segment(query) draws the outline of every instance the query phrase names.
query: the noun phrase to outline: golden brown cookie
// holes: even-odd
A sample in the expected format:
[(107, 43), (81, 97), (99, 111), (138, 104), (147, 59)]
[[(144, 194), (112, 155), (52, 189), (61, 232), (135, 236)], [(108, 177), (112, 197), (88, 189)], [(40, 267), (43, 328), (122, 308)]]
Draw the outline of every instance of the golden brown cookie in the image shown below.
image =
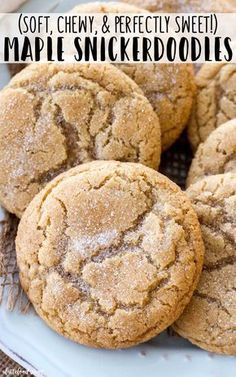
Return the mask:
[(143, 0), (121, 0), (126, 3), (133, 4), (139, 6), (152, 12), (177, 13), (213, 12), (217, 13), (224, 12), (234, 12), (236, 8), (234, 0), (210, 0), (206, 1), (200, 0)]
[[(138, 64), (117, 64), (116, 66), (124, 72), (136, 82), (142, 90), (152, 105), (160, 120), (162, 143), (162, 149), (165, 150), (171, 146), (178, 138), (188, 122), (195, 92), (195, 86), (193, 68), (191, 64), (156, 64), (150, 63)], [(98, 2), (78, 5), (70, 12), (77, 13), (137, 13), (144, 13), (147, 11), (127, 4), (116, 2), (104, 3)]]
[(160, 120), (161, 134), (162, 150), (168, 149), (178, 138), (188, 122), (192, 107), (195, 88), (194, 78), (192, 66), (185, 64), (143, 64), (123, 64), (118, 66), (139, 85), (152, 105)]
[(71, 167), (94, 159), (117, 160), (140, 162), (154, 168), (158, 168), (161, 148), (160, 143), (160, 129), (158, 119), (149, 102), (143, 95), (139, 87), (128, 77), (114, 66), (107, 64), (35, 64), (27, 67), (12, 79), (10, 83), (0, 94), (0, 200), (3, 206), (20, 217), (30, 201), (39, 190), (55, 176)]
[(182, 336), (188, 339), (193, 343), (206, 350), (219, 353), (236, 355), (236, 174), (232, 173), (218, 175), (207, 177), (191, 186), (187, 191), (189, 197), (198, 216), (201, 226), (203, 238), (206, 250), (203, 271), (201, 275), (199, 283), (189, 304), (182, 315), (174, 325), (174, 329)]
[(173, 322), (179, 316), (190, 299), (199, 277), (203, 260), (203, 245), (197, 217), (186, 195), (170, 180), (153, 170), (140, 164), (103, 161), (96, 161), (73, 168), (55, 178), (35, 197), (26, 210), (20, 223), (16, 243), (21, 282), (37, 312), (51, 327), (61, 334), (80, 343), (95, 347), (110, 348), (124, 348), (143, 342), (158, 334)]
[(236, 64), (232, 63), (221, 64), (217, 63), (218, 64), (204, 64), (196, 76), (197, 92), (188, 130), (189, 138), (193, 148), (195, 150), (201, 142), (205, 141), (206, 139), (212, 131), (222, 124), (236, 117), (236, 98), (235, 94), (236, 90)]
[(188, 175), (187, 182), (187, 186), (201, 179), (206, 176), (220, 174), (230, 172), (236, 172), (236, 118), (223, 124), (211, 133), (206, 140), (206, 141), (200, 144), (191, 165)]

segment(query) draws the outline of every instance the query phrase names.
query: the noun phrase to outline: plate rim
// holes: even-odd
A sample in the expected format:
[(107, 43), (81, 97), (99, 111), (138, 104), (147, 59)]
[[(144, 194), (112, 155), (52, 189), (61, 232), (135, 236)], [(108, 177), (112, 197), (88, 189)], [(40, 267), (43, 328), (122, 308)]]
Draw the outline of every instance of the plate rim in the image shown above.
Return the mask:
[(22, 367), (32, 374), (33, 374), (37, 377), (41, 377), (43, 375), (39, 374), (39, 372), (37, 368), (36, 368), (24, 358), (9, 348), (3, 343), (1, 339), (0, 340), (0, 350), (6, 355), (21, 366)]

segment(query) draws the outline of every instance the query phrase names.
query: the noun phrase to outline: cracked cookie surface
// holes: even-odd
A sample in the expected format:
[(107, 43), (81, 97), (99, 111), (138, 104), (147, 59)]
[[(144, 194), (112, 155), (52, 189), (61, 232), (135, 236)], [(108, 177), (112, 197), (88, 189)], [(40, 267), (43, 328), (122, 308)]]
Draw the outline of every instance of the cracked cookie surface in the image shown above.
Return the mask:
[(140, 89), (132, 80), (114, 66), (107, 64), (34, 64), (27, 67), (12, 79), (10, 83), (0, 94), (0, 199), (3, 206), (11, 212), (20, 217), (30, 201), (34, 196), (47, 182), (60, 173), (76, 165), (96, 159), (109, 160), (119, 160), (139, 162), (155, 168), (159, 166), (160, 150), (160, 128), (158, 118)]
[(143, 8), (152, 12), (177, 13), (213, 12), (217, 13), (224, 12), (235, 12), (236, 7), (234, 0), (210, 0), (206, 1), (198, 0), (123, 0), (125, 3), (134, 4), (135, 6), (139, 6)]
[(206, 176), (213, 175), (221, 174), (229, 172), (236, 172), (236, 119), (234, 119), (225, 123), (220, 126), (210, 134), (206, 141), (200, 144), (191, 165), (188, 175), (187, 182), (187, 186), (194, 183), (199, 180)]
[[(161, 130), (161, 139), (162, 149), (165, 150), (171, 146), (178, 138), (188, 122), (193, 102), (193, 98), (195, 93), (195, 86), (193, 68), (191, 64), (170, 64), (136, 63), (122, 64), (115, 64), (120, 69), (137, 83), (151, 104), (159, 118)], [(77, 13), (122, 13), (127, 14), (132, 13), (136, 14), (141, 13), (145, 13), (145, 10), (123, 3), (116, 2), (106, 3), (95, 2), (78, 5), (70, 12)]]
[(188, 134), (190, 142), (194, 150), (196, 149), (201, 142), (205, 141), (212, 131), (213, 131), (222, 124), (232, 119), (236, 118), (236, 64), (226, 63), (228, 64), (204, 64), (196, 76), (197, 92), (188, 129)]
[(33, 200), (24, 213), (19, 226), (16, 244), (21, 283), (39, 315), (54, 329), (61, 334), (80, 343), (96, 347), (113, 348), (128, 347), (145, 341), (158, 334), (177, 319), (190, 299), (195, 288), (201, 271), (203, 259), (203, 246), (199, 224), (188, 198), (175, 184), (157, 172), (140, 164), (102, 161), (95, 161), (71, 169), (57, 177), (46, 186)]
[(203, 238), (205, 245), (205, 257), (203, 270), (196, 290), (189, 304), (182, 315), (173, 326), (175, 331), (195, 344), (206, 350), (218, 353), (236, 355), (236, 173), (227, 173), (219, 175), (207, 177), (191, 186), (187, 191), (189, 197), (198, 216), (201, 226)]

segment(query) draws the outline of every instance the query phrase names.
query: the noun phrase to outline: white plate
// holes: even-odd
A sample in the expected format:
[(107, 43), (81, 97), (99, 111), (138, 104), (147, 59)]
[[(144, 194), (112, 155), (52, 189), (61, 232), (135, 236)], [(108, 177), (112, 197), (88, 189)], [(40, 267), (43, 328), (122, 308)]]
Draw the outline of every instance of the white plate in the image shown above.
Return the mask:
[(122, 377), (164, 376), (199, 377), (233, 377), (236, 372), (236, 361), (234, 357), (218, 356), (205, 352), (193, 346), (188, 342), (176, 337), (172, 337), (164, 334), (147, 343), (131, 349), (112, 351), (90, 349), (63, 338), (54, 332), (37, 316), (33, 312), (25, 315), (15, 312), (11, 313), (0, 307), (0, 340), (3, 350), (22, 365), (34, 371), (36, 376), (59, 377)]
[[(33, 311), (25, 315), (17, 311), (8, 312), (3, 304), (0, 308), (0, 348), (18, 363), (32, 371), (35, 376), (60, 377), (137, 377), (150, 376), (161, 377), (165, 376), (188, 377), (231, 377), (236, 375), (236, 358), (219, 356), (205, 352), (193, 346), (187, 341), (164, 334), (147, 343), (131, 349), (112, 351), (96, 350), (81, 346), (62, 337), (51, 330)], [(50, 10), (61, 12), (66, 11), (75, 5), (84, 1), (67, 0), (63, 1), (57, 0), (34, 0), (25, 4), (20, 10), (27, 12), (46, 12)], [(8, 82), (9, 78), (6, 66), (0, 64), (0, 88)]]

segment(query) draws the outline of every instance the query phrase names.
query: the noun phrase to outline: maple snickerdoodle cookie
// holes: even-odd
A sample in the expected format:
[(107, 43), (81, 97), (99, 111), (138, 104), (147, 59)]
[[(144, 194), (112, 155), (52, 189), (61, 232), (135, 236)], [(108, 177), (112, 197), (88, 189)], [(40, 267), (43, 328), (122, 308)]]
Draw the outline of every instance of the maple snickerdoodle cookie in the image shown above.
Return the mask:
[[(192, 107), (195, 90), (194, 74), (192, 65), (188, 64), (172, 64), (136, 63), (134, 64), (117, 64), (116, 66), (124, 72), (136, 82), (142, 90), (152, 105), (160, 120), (162, 144), (162, 149), (165, 150), (171, 146), (177, 139), (185, 127), (188, 121)], [(105, 3), (99, 2), (80, 4), (70, 11), (73, 13), (122, 13), (127, 14), (132, 13), (136, 14), (141, 13), (146, 13), (147, 11), (127, 4), (116, 2)]]
[(236, 64), (232, 63), (221, 64), (204, 64), (196, 76), (197, 92), (188, 130), (189, 138), (193, 148), (196, 149), (200, 143), (206, 140), (206, 139), (212, 131), (222, 124), (236, 117)]
[(189, 304), (182, 315), (174, 325), (174, 329), (182, 336), (188, 339), (193, 343), (209, 351), (226, 354), (236, 355), (236, 174), (232, 173), (218, 175), (207, 177), (191, 186), (187, 191), (189, 197), (198, 216), (201, 226), (203, 238), (206, 250), (203, 271), (201, 275), (199, 283)]
[(206, 176), (220, 174), (230, 172), (236, 172), (236, 118), (223, 124), (211, 133), (205, 142), (201, 143), (198, 148), (194, 158), (191, 165), (188, 175), (187, 182), (187, 186), (201, 179)]
[(203, 262), (203, 246), (199, 224), (188, 198), (177, 186), (164, 176), (153, 170), (140, 164), (103, 161), (96, 161), (73, 168), (62, 174), (49, 183), (33, 200), (24, 213), (20, 223), (16, 243), (17, 257), (22, 285), (39, 315), (54, 329), (61, 334), (80, 343), (96, 347), (113, 348), (128, 347), (145, 341), (158, 334), (178, 318), (189, 301), (196, 286)]
[(126, 3), (133, 4), (139, 6), (152, 12), (177, 13), (190, 13), (213, 12), (217, 13), (230, 12), (234, 12), (236, 9), (235, 0), (210, 0), (206, 1), (200, 0), (122, 0)]
[(149, 102), (143, 95), (139, 87), (127, 76), (115, 67), (108, 64), (35, 64), (27, 67), (12, 79), (10, 83), (0, 94), (0, 201), (3, 206), (20, 217), (30, 201), (39, 190), (55, 176), (71, 167), (94, 159), (117, 160), (140, 162), (154, 168), (158, 167), (161, 149), (160, 144), (160, 129), (158, 119)]
[(189, 119), (192, 107), (195, 89), (193, 70), (191, 65), (183, 64), (146, 64), (123, 64), (118, 66), (139, 85), (152, 105), (160, 120), (161, 134), (162, 150), (168, 149), (178, 138), (184, 129)]

